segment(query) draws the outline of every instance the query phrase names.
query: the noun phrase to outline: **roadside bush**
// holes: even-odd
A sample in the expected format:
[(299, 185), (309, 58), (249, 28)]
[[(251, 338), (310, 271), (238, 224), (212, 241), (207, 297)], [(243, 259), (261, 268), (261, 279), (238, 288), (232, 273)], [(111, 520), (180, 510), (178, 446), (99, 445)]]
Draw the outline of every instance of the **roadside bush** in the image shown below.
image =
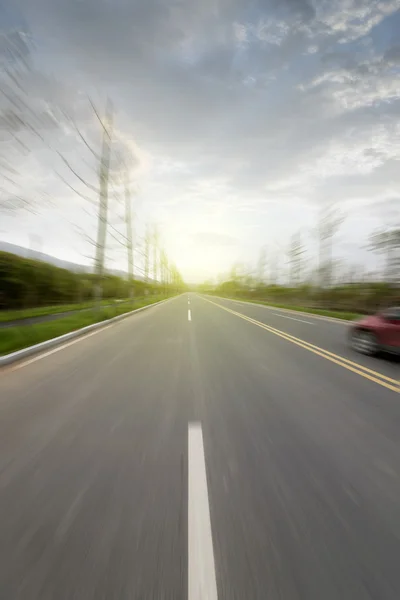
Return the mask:
[(400, 305), (400, 295), (399, 288), (387, 283), (376, 282), (360, 283), (341, 285), (329, 288), (320, 288), (309, 285), (303, 285), (296, 287), (290, 287), (274, 285), (266, 285), (256, 284), (252, 287), (241, 286), (238, 282), (228, 281), (213, 289), (212, 293), (219, 295), (246, 299), (296, 307), (354, 313), (371, 313), (392, 305)]
[[(16, 255), (0, 251), (0, 309), (7, 310), (21, 309), (63, 304), (81, 303), (93, 299), (97, 279), (94, 274), (82, 273), (77, 273), (57, 267), (45, 262), (20, 257)], [(128, 298), (130, 291), (130, 286), (128, 280), (107, 273), (103, 278), (102, 283), (103, 298)], [(136, 279), (133, 283), (134, 296), (144, 295), (146, 289), (151, 293), (159, 293), (160, 289), (159, 285), (148, 284)]]

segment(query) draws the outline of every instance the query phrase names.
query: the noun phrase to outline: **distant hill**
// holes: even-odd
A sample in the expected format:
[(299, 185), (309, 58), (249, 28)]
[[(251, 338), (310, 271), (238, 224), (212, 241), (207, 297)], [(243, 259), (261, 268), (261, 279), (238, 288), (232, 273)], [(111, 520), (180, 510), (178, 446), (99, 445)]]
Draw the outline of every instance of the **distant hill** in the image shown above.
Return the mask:
[[(0, 240), (0, 251), (7, 252), (25, 258), (42, 261), (61, 268), (77, 273), (93, 273), (95, 269), (91, 266), (78, 264), (57, 258), (53, 256), (3, 241)], [(120, 270), (106, 269), (107, 273), (123, 278), (127, 278), (127, 272)], [(135, 274), (135, 280), (145, 280), (142, 276)]]
[(93, 273), (93, 268), (86, 265), (82, 265), (60, 259), (50, 255), (33, 250), (3, 241), (0, 241), (0, 251), (11, 253), (24, 258), (46, 262), (55, 266), (69, 270), (78, 273)]

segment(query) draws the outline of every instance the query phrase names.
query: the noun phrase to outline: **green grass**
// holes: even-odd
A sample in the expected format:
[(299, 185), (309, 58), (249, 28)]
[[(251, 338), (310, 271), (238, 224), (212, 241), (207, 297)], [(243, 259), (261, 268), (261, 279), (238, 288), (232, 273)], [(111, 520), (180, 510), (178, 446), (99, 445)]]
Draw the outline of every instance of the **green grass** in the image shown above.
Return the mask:
[(141, 307), (152, 304), (166, 298), (166, 296), (153, 296), (150, 298), (137, 298), (134, 303), (119, 305), (86, 312), (79, 313), (53, 321), (23, 326), (0, 330), (0, 356), (28, 347), (82, 328), (97, 322), (100, 322)]
[[(71, 311), (82, 310), (96, 306), (94, 301), (87, 301), (87, 302), (40, 307), (25, 309), (0, 311), (0, 322), (5, 322), (35, 317), (43, 316)], [(101, 301), (101, 305), (107, 305), (115, 303), (117, 302), (113, 299), (105, 299)]]
[(254, 299), (238, 298), (230, 298), (246, 302), (253, 303), (262, 304), (268, 306), (313, 314), (345, 320), (349, 320), (349, 321), (360, 318), (364, 315), (362, 315), (357, 313), (341, 311), (336, 311), (313, 308), (306, 307), (302, 306), (294, 306), (286, 304), (281, 304), (273, 303), (261, 300)]

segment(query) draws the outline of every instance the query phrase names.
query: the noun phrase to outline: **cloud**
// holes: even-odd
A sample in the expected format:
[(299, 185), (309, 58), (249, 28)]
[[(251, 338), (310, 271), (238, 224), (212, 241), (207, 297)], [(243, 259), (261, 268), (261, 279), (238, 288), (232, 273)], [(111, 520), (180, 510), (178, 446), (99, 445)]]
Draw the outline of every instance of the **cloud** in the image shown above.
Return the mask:
[[(194, 222), (207, 232), (207, 220), (214, 219), (209, 226), (241, 244), (238, 228), (256, 225), (268, 232), (286, 226), (287, 236), (298, 224), (286, 207), (286, 223), (280, 213), (273, 222), (268, 216), (271, 205), (277, 202), (307, 207), (328, 201), (357, 205), (377, 201), (376, 219), (385, 212), (384, 198), (394, 198), (398, 183), (400, 92), (398, 81), (399, 48), (394, 35), (398, 21), (399, 0), (341, 0), (337, 2), (296, 0), (206, 0), (203, 4), (194, 0), (113, 0), (83, 0), (74, 3), (61, 0), (17, 0), (42, 53), (34, 58), (49, 82), (46, 93), (58, 99), (65, 97), (93, 143), (98, 145), (98, 134), (84, 106), (85, 94), (99, 89), (102, 101), (108, 92), (118, 108), (117, 127), (141, 158), (143, 183), (143, 205), (165, 221), (183, 219), (182, 231), (189, 231), (199, 243), (216, 244), (188, 226)], [(66, 134), (65, 149), (73, 149), (71, 132)], [(258, 238), (251, 241), (257, 254)], [(56, 72), (58, 83), (47, 74)]]
[(400, 45), (396, 45), (389, 48), (385, 53), (385, 57), (384, 55), (385, 60), (389, 62), (390, 63), (396, 63), (394, 64), (400, 63)]

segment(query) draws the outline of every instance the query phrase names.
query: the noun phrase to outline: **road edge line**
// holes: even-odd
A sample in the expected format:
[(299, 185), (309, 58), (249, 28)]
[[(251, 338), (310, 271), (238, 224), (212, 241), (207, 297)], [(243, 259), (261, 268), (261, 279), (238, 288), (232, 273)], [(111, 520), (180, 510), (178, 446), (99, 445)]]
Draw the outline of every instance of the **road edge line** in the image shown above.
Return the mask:
[[(227, 298), (218, 296), (212, 296), (208, 295), (206, 296), (214, 297), (220, 299), (238, 303), (245, 305), (250, 305), (257, 306), (263, 308), (285, 312), (292, 314), (302, 315), (317, 319), (335, 323), (343, 325), (348, 325), (352, 323), (357, 319), (353, 320), (341, 319), (337, 317), (330, 317), (313, 313), (302, 311), (296, 311), (296, 310), (277, 307), (273, 305), (257, 303), (256, 302), (239, 300), (231, 298)], [(207, 294), (202, 294), (205, 296)]]
[(344, 368), (372, 381), (397, 393), (400, 393), (400, 386), (397, 381), (377, 371), (367, 368), (360, 364), (335, 354), (320, 347), (310, 343), (305, 340), (296, 337), (281, 330), (272, 327), (236, 311), (214, 302), (206, 298), (202, 298), (206, 301), (228, 312), (260, 327), (261, 328), (290, 342), (343, 367)]

